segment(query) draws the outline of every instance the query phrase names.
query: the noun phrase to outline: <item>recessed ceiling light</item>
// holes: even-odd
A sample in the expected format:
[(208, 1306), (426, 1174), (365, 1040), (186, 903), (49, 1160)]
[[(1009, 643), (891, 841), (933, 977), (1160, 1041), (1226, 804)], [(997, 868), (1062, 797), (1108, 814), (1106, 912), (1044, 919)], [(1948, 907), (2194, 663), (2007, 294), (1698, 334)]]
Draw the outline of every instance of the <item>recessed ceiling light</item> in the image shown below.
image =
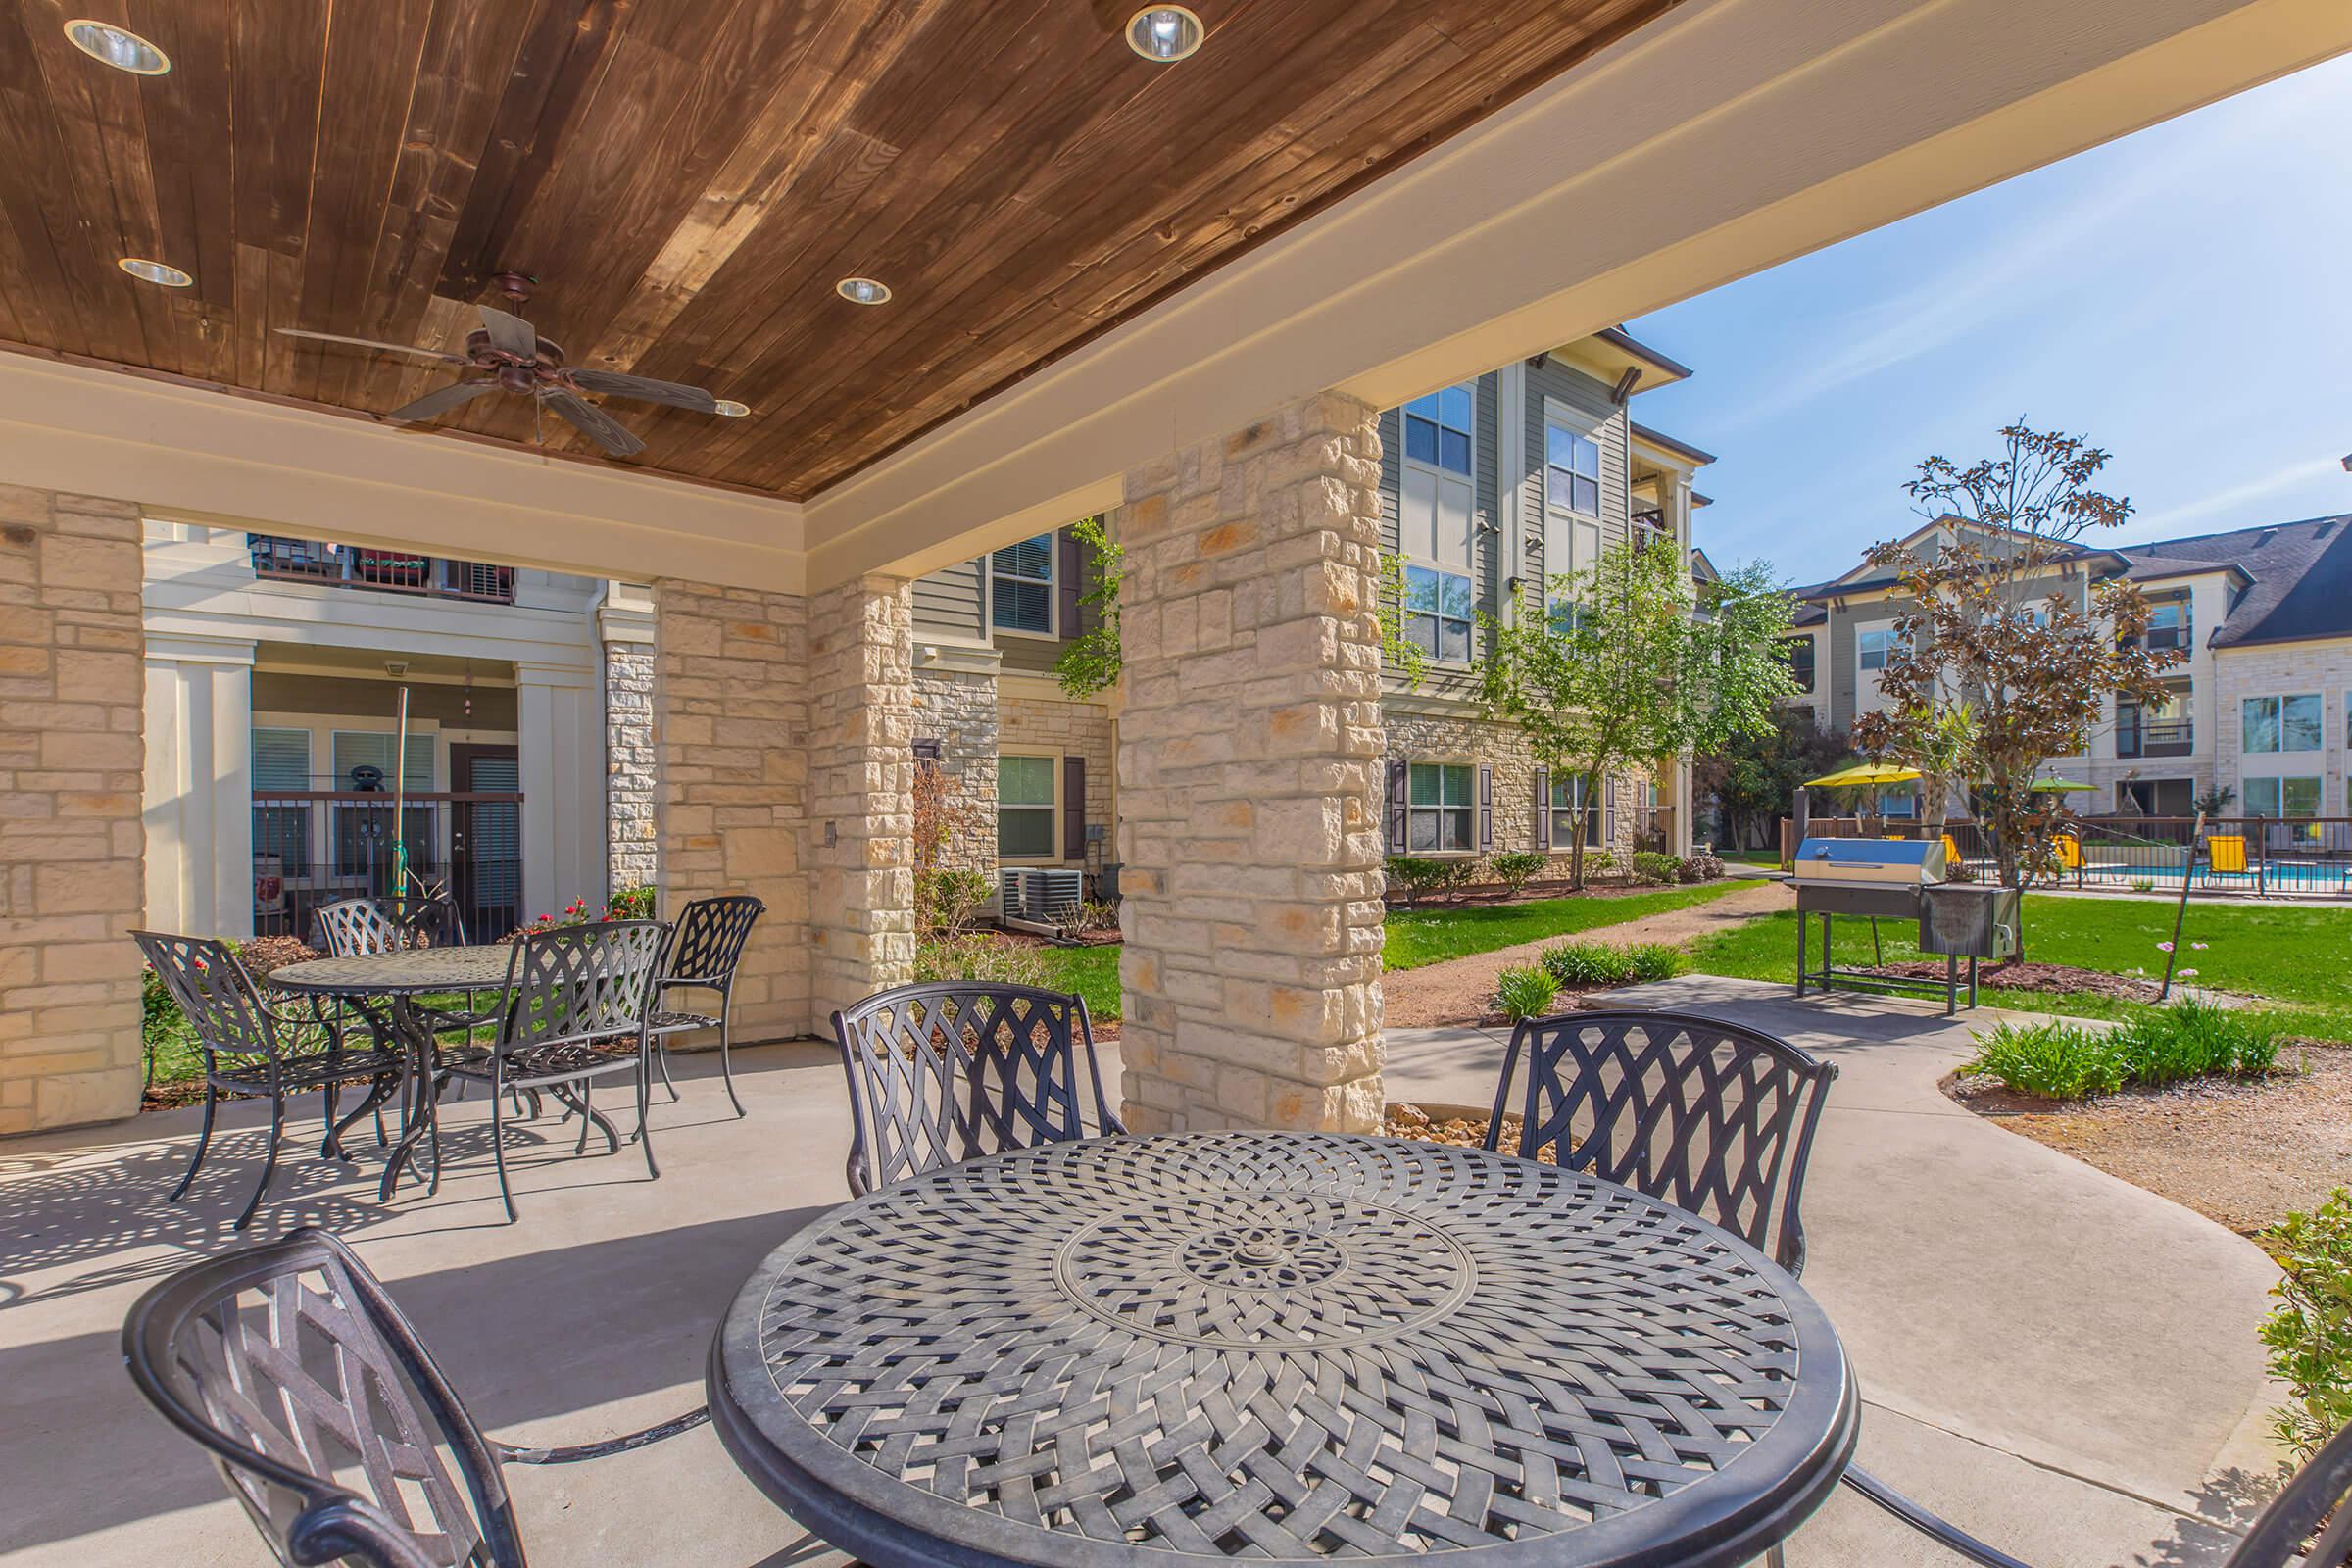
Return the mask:
[(850, 276), (839, 281), (836, 286), (838, 294), (852, 302), (863, 305), (879, 305), (892, 299), (892, 290), (885, 284), (870, 278)]
[(1188, 58), (1200, 48), (1205, 37), (1205, 27), (1195, 13), (1182, 5), (1154, 5), (1136, 11), (1128, 21), (1126, 35), (1130, 47), (1142, 57), (1154, 63), (1171, 63)]
[(86, 19), (66, 22), (64, 31), (74, 46), (91, 57), (119, 70), (141, 75), (161, 75), (171, 69), (170, 60), (159, 48), (141, 36), (114, 24)]
[(120, 270), (141, 280), (169, 287), (189, 287), (193, 280), (190, 274), (176, 268), (147, 259), (125, 257), (118, 261)]
[(729, 417), (740, 417), (748, 416), (751, 411), (748, 405), (734, 400), (717, 400), (713, 412), (719, 416)]

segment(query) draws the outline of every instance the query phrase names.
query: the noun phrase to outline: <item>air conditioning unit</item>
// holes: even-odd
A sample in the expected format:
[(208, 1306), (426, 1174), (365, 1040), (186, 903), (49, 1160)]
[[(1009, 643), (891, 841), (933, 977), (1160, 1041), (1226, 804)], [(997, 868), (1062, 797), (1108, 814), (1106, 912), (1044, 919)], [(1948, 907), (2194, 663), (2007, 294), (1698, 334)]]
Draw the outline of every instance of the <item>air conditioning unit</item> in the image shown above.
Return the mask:
[(1002, 917), (1057, 926), (1075, 923), (1083, 899), (1083, 871), (1076, 869), (1043, 868), (1001, 868)]

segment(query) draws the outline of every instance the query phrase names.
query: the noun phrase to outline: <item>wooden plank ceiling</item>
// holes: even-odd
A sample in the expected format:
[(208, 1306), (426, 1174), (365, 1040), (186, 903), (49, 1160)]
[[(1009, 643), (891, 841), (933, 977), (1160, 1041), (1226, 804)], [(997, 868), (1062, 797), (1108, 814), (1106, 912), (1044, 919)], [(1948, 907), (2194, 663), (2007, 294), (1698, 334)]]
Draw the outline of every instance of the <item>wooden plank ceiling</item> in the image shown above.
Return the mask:
[[(1209, 39), (1191, 61), (1152, 66), (1125, 48), (1113, 0), (0, 0), (0, 336), (12, 344), (374, 414), (452, 379), (444, 367), (279, 337), (278, 325), (456, 348), (492, 274), (514, 269), (539, 279), (526, 315), (573, 363), (702, 384), (756, 411), (734, 421), (614, 399), (608, 408), (650, 444), (633, 466), (797, 498), (816, 492), (1549, 77), (1674, 0), (1199, 0)], [(88, 15), (131, 28), (170, 54), (170, 73), (143, 78), (106, 68), (71, 47), (63, 24)], [(503, 395), (476, 401), (442, 425), (527, 444), (534, 437), (530, 402)], [(159, 259), (194, 274), (184, 291), (136, 283), (114, 266), (122, 255)], [(850, 274), (883, 279), (896, 297), (878, 309), (840, 300), (833, 284)], [(551, 448), (587, 447), (551, 418)]]

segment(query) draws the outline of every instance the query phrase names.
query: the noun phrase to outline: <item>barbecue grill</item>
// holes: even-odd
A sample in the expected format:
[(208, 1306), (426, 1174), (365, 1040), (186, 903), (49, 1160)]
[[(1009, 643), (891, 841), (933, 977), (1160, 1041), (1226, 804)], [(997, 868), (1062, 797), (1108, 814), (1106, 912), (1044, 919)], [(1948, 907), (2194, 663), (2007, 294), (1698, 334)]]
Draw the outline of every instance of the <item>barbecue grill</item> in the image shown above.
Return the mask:
[[(2019, 904), (2014, 890), (1946, 883), (1949, 865), (1943, 838), (1916, 839), (1805, 839), (1795, 855), (1790, 882), (1796, 894), (1798, 915), (1797, 996), (1812, 988), (1943, 997), (1947, 1012), (1956, 1011), (1962, 983), (1959, 959), (1968, 958), (1966, 985), (1970, 1006), (1976, 1005), (1978, 959), (2002, 956), (2015, 951)], [(1896, 918), (1917, 921), (1919, 950), (1946, 956), (1945, 976), (1940, 982), (1838, 968), (1833, 962), (1834, 918), (1839, 915), (1862, 916), (1872, 921), (1874, 956), (1880, 956), (1878, 919)], [(1821, 920), (1821, 955), (1818, 968), (1810, 963), (1809, 929), (1814, 916)]]

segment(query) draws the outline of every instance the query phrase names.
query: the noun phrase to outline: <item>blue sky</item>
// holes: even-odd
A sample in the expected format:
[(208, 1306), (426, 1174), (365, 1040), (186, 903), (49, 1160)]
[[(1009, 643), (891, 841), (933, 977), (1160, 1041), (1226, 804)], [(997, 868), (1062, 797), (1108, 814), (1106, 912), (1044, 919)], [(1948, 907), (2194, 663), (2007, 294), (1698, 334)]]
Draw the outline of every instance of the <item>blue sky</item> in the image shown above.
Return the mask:
[(2352, 478), (2336, 461), (2352, 448), (2352, 57), (2344, 57), (1636, 320), (1629, 329), (1697, 371), (1690, 381), (1635, 397), (1634, 417), (1719, 455), (1697, 483), (1716, 503), (1697, 514), (1695, 539), (1719, 564), (1765, 559), (1791, 582), (1834, 576), (1869, 545), (1915, 522), (1900, 487), (1918, 459), (1937, 451), (1961, 463), (1989, 453), (1998, 427), (2014, 418), (2088, 436), (2114, 454), (2104, 484), (2137, 508), (2116, 544), (2352, 511)]

